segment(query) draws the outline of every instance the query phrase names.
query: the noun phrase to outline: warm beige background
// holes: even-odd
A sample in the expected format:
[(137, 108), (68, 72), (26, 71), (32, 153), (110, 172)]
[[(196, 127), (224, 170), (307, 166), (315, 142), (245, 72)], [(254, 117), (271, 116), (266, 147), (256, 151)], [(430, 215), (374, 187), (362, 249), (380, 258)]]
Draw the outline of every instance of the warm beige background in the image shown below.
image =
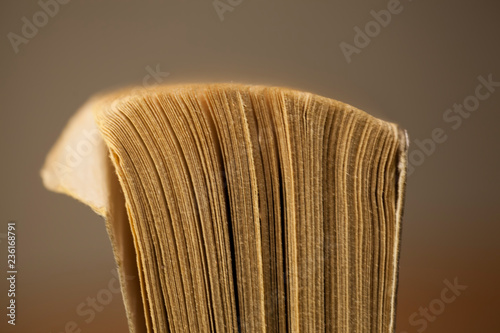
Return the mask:
[[(82, 332), (125, 332), (126, 324), (122, 304), (118, 295), (88, 324), (75, 310), (88, 297), (95, 297), (112, 280), (113, 258), (102, 219), (85, 206), (68, 197), (46, 191), (42, 186), (38, 173), (46, 154), (69, 118), (90, 95), (103, 89), (141, 82), (148, 73), (147, 67), (170, 73), (164, 82), (209, 81), (235, 81), (290, 86), (344, 101), (385, 119), (399, 123), (409, 131), (412, 140), (429, 138), (433, 129), (443, 127), (448, 137), (408, 179), (402, 248), (397, 321), (397, 332), (417, 333), (422, 326), (409, 325), (410, 315), (440, 296), (444, 287), (443, 280), (457, 278), (467, 289), (427, 326), (424, 332), (499, 332), (500, 263), (499, 156), (500, 87), (455, 131), (442, 119), (444, 111), (474, 92), (478, 76), (491, 74), (500, 82), (499, 5), (494, 1), (446, 1), (402, 0), (403, 10), (348, 64), (338, 46), (341, 41), (353, 43), (354, 26), (363, 26), (371, 20), (370, 11), (386, 8), (388, 1), (353, 2), (349, 1), (244, 1), (220, 21), (210, 1), (73, 1), (60, 7), (58, 13), (15, 55), (7, 36), (10, 31), (20, 35), (24, 16), (30, 19), (40, 8), (36, 1), (7, 0), (0, 4), (1, 101), (1, 198), (0, 237), (12, 218), (18, 222), (18, 315), (15, 329), (6, 325), (6, 279), (0, 281), (0, 332), (64, 332), (66, 322), (75, 321)], [(6, 241), (0, 238), (0, 275), (6, 275)]]

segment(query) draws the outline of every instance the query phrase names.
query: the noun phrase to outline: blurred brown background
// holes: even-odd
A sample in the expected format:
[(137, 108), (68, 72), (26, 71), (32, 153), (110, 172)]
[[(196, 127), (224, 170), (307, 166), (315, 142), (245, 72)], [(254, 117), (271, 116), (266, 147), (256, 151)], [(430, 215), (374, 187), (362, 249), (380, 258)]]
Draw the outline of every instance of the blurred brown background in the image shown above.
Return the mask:
[[(500, 263), (499, 156), (500, 87), (480, 87), (482, 101), (474, 97), (479, 75), (500, 83), (499, 4), (494, 1), (431, 1), (417, 0), (356, 2), (348, 1), (279, 1), (221, 0), (222, 21), (212, 1), (171, 0), (125, 1), (73, 1), (55, 6), (53, 0), (31, 1), (5, 0), (0, 6), (1, 108), (1, 161), (0, 276), (7, 275), (6, 229), (8, 220), (17, 220), (17, 315), (15, 328), (6, 324), (7, 286), (5, 277), (0, 281), (0, 332), (71, 332), (73, 321), (82, 332), (126, 332), (127, 326), (120, 295), (106, 292), (113, 281), (114, 261), (103, 221), (87, 207), (66, 196), (49, 192), (42, 187), (39, 171), (47, 153), (70, 117), (89, 96), (101, 90), (131, 84), (173, 83), (196, 81), (229, 81), (287, 86), (312, 92), (349, 103), (379, 117), (401, 124), (410, 133), (411, 149), (410, 162), (416, 167), (408, 180), (402, 244), (396, 332), (499, 332)], [(94, 310), (87, 302), (97, 296), (112, 296), (105, 305)], [(439, 127), (447, 138), (444, 142), (431, 144), (432, 132)], [(452, 283), (468, 286), (453, 298), (445, 281)], [(445, 111), (465, 101), (471, 111)], [(355, 38), (357, 28), (368, 29), (369, 35)], [(353, 52), (348, 63), (340, 45)], [(415, 140), (428, 144), (420, 149)], [(27, 26), (36, 23), (38, 32)]]

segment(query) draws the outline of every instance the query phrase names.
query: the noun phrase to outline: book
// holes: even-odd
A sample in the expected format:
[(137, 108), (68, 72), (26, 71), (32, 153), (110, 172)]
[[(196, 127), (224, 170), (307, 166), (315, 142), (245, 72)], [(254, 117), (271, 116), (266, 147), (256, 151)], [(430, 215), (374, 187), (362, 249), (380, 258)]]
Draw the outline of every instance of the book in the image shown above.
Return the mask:
[(286, 88), (232, 84), (187, 84), (125, 89), (92, 97), (73, 117), (48, 155), (41, 173), (46, 188), (75, 197), (104, 217), (117, 266), (130, 332), (394, 332), (395, 317), (400, 240), (405, 188), (408, 142), (406, 132), (397, 125), (374, 117), (354, 107), (336, 100)]

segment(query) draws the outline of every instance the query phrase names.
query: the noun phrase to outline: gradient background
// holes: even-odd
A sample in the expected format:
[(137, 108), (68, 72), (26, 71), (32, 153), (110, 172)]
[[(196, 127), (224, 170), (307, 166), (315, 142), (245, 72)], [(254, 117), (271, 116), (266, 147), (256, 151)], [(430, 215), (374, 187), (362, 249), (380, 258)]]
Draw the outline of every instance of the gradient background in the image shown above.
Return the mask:
[(87, 207), (66, 196), (45, 191), (38, 174), (45, 157), (71, 115), (93, 94), (103, 89), (142, 83), (150, 68), (170, 73), (161, 83), (200, 81), (229, 81), (288, 86), (344, 101), (381, 118), (401, 124), (410, 133), (411, 151), (418, 149), (414, 141), (429, 139), (434, 128), (442, 128), (448, 136), (408, 179), (403, 231), (396, 332), (417, 332), (424, 327), (409, 324), (411, 314), (440, 297), (446, 279), (466, 285), (467, 289), (425, 328), (424, 332), (500, 332), (499, 307), (500, 292), (499, 127), (500, 87), (455, 131), (443, 119), (444, 111), (474, 93), (479, 74), (500, 81), (499, 4), (495, 1), (445, 1), (401, 0), (402, 11), (348, 64), (339, 46), (342, 41), (353, 44), (355, 26), (364, 27), (372, 18), (369, 11), (387, 8), (387, 1), (245, 1), (220, 20), (211, 1), (72, 1), (63, 6), (16, 55), (7, 37), (9, 31), (20, 35), (24, 16), (30, 20), (41, 8), (37, 2), (7, 0), (0, 4), (1, 113), (0, 276), (6, 275), (6, 230), (8, 221), (17, 220), (17, 326), (6, 325), (7, 285), (3, 277), (0, 283), (0, 332), (65, 332), (66, 322), (75, 321), (82, 332), (127, 332), (126, 320), (120, 294), (116, 295), (89, 324), (76, 311), (77, 306), (107, 287), (113, 276), (114, 261), (103, 221)]

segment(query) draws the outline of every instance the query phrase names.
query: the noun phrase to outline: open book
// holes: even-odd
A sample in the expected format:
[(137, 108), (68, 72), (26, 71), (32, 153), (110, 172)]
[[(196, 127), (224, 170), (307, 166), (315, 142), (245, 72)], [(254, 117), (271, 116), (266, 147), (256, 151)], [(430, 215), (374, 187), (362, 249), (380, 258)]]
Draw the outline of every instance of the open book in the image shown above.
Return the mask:
[(54, 191), (65, 193), (83, 202), (104, 217), (120, 275), (122, 292), (131, 332), (394, 332), (399, 250), (406, 170), (407, 134), (396, 125), (375, 118), (349, 105), (313, 94), (281, 88), (230, 84), (201, 84), (130, 89), (91, 98), (71, 120), (48, 156), (42, 174), (45, 186)]

